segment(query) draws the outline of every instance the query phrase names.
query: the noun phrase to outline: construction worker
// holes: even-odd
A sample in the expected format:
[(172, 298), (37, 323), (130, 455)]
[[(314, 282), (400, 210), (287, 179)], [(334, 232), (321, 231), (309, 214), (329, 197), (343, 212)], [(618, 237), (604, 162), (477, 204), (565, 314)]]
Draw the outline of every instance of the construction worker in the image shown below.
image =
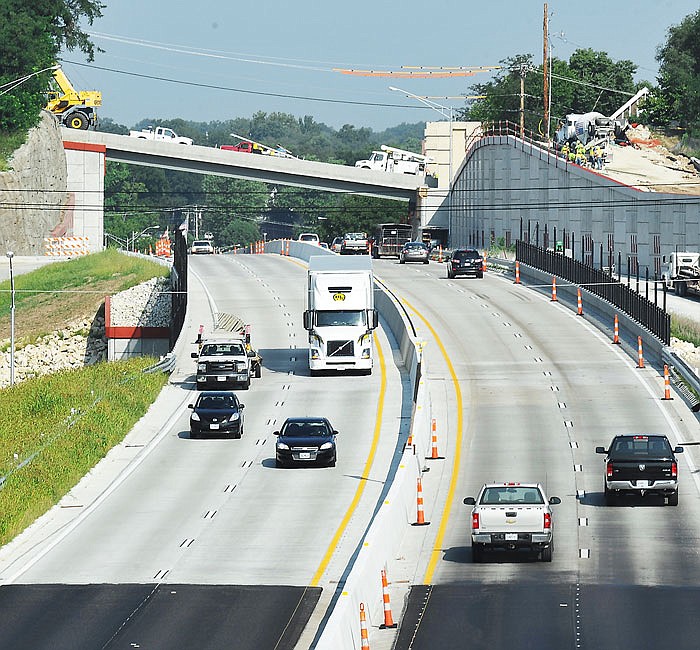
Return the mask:
[(594, 157), (595, 169), (599, 170), (603, 170), (603, 154), (599, 145), (594, 148)]
[(564, 159), (567, 160), (569, 159), (570, 147), (568, 142), (565, 142), (563, 146), (561, 148), (561, 154)]
[(584, 144), (579, 141), (576, 145), (576, 150), (575, 163), (581, 165), (585, 164), (586, 158)]

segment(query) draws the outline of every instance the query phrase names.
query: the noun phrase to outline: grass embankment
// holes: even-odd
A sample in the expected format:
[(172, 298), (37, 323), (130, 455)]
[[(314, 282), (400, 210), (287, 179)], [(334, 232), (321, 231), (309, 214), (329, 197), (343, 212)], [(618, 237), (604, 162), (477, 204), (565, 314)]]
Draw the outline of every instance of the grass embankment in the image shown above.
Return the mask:
[[(147, 410), (167, 381), (165, 374), (145, 374), (141, 371), (155, 360), (145, 357), (122, 362), (106, 363), (28, 380), (0, 391), (0, 513), (0, 544), (5, 544), (56, 503), (116, 444), (120, 442)], [(113, 250), (68, 261), (53, 263), (43, 268), (15, 278), (16, 298), (16, 331), (23, 339), (29, 341), (44, 333), (60, 329), (68, 323), (94, 316), (105, 296), (166, 273), (166, 268), (151, 262), (128, 257)], [(0, 331), (9, 336), (10, 282), (0, 283)]]
[(700, 347), (700, 323), (693, 319), (686, 317), (671, 314), (671, 336), (681, 340), (693, 343), (696, 347)]
[[(63, 328), (72, 322), (94, 317), (107, 295), (119, 292), (152, 278), (167, 275), (167, 269), (156, 263), (122, 254), (112, 249), (67, 261), (54, 262), (29, 273), (15, 276), (15, 323), (16, 345), (20, 347), (34, 341), (38, 337)], [(9, 338), (11, 298), (10, 284), (9, 280), (0, 283), (0, 338)]]

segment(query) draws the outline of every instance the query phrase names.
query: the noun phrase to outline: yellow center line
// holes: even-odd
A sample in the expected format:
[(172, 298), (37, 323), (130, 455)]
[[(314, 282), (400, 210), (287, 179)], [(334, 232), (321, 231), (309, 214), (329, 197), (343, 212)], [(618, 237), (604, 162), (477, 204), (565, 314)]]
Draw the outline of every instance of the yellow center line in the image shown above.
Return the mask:
[(386, 389), (386, 370), (385, 361), (381, 345), (377, 336), (375, 341), (380, 368), (381, 380), (373, 438), (369, 454), (362, 472), (361, 478), (353, 499), (345, 515), (332, 539), (326, 552), (318, 568), (309, 585), (314, 587), (318, 585), (336, 549), (337, 545), (358, 505), (365, 488), (376, 453), (380, 435)]
[(457, 425), (454, 456), (450, 481), (446, 500), (440, 520), (438, 531), (425, 574), (423, 584), (431, 584), (436, 565), (442, 551), (442, 544), (445, 535), (456, 488), (460, 464), (463, 433), (463, 406), (462, 395), (457, 376), (448, 354), (442, 342), (437, 333), (425, 317), (412, 305), (406, 299), (401, 300), (416, 314), (427, 327), (433, 336), (444, 358), (453, 383), (456, 397)]

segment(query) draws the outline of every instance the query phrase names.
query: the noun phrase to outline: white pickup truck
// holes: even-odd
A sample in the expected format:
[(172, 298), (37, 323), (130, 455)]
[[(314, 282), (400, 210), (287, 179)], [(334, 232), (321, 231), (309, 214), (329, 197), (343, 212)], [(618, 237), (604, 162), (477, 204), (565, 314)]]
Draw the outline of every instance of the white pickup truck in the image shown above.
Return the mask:
[(131, 130), (128, 136), (143, 139), (165, 141), (171, 142), (177, 144), (192, 145), (194, 141), (190, 138), (177, 135), (172, 129), (164, 127), (149, 128), (140, 130)]
[(551, 563), (553, 551), (553, 537), (554, 523), (550, 505), (562, 503), (559, 497), (547, 497), (540, 483), (509, 483), (486, 483), (481, 489), (477, 498), (469, 497), (464, 499), (464, 504), (473, 506), (471, 517), (472, 559), (474, 563), (482, 562), (484, 550), (489, 549), (517, 550), (523, 548), (537, 552), (543, 561)]

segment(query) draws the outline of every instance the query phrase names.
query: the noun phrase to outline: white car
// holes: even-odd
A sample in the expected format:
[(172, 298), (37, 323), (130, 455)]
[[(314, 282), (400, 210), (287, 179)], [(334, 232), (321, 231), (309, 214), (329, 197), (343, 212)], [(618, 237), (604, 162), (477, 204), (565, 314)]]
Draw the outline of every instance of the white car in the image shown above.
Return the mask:
[(483, 552), (487, 549), (501, 549), (509, 551), (516, 551), (523, 548), (536, 552), (543, 562), (551, 562), (554, 547), (553, 538), (554, 521), (550, 505), (562, 503), (559, 497), (547, 497), (541, 484), (533, 483), (506, 482), (484, 484), (478, 496), (465, 498), (463, 503), (473, 506), (471, 514), (472, 562), (477, 563), (483, 561)]
[(305, 242), (311, 244), (320, 245), (320, 239), (318, 234), (314, 233), (301, 233), (298, 237), (297, 241)]
[(211, 242), (207, 240), (195, 240), (192, 244), (190, 250), (191, 254), (214, 254), (214, 248)]

